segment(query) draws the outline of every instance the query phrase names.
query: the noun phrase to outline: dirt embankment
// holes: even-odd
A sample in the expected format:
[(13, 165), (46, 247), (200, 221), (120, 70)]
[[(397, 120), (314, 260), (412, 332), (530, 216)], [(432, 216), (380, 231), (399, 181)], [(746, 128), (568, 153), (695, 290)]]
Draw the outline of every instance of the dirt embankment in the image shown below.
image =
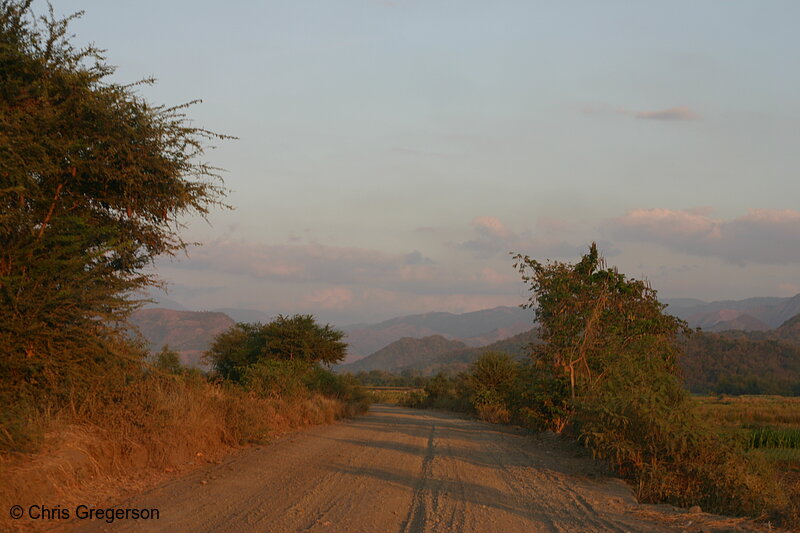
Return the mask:
[(637, 504), (626, 484), (609, 476), (580, 449), (546, 434), (534, 437), (521, 435), (510, 429), (439, 412), (376, 405), (368, 415), (345, 423), (309, 429), (270, 445), (240, 452), (217, 464), (162, 485), (120, 504), (120, 508), (159, 509), (159, 520), (119, 520), (110, 525), (100, 520), (83, 520), (60, 524), (67, 529), (83, 532), (102, 531), (222, 531), (417, 532), (494, 531), (511, 532), (686, 531), (760, 531), (750, 522), (675, 509), (669, 506), (649, 506)]

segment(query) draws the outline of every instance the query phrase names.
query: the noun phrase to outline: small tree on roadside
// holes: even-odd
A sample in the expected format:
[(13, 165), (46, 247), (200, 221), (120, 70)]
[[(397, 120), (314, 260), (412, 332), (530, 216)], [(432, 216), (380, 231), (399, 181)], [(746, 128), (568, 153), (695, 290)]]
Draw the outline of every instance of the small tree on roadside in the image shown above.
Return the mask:
[(281, 315), (267, 324), (251, 324), (239, 323), (217, 336), (205, 356), (215, 369), (223, 378), (237, 382), (242, 380), (247, 369), (263, 361), (291, 361), (298, 365), (312, 366), (319, 364), (331, 365), (343, 361), (346, 355), (347, 344), (342, 340), (345, 334), (329, 325), (319, 325), (312, 315), (297, 314), (290, 317)]
[(169, 348), (169, 346), (165, 344), (159, 352), (154, 356), (153, 366), (159, 370), (171, 374), (178, 375), (183, 373), (186, 369), (181, 363), (179, 353)]

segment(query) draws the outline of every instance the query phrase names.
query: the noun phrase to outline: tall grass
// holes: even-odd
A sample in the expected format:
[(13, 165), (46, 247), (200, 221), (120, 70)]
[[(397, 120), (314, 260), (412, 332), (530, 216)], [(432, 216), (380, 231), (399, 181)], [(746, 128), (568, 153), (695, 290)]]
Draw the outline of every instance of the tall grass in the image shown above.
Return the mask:
[(796, 397), (766, 396), (741, 396), (737, 397), (723, 396), (698, 396), (698, 414), (712, 425), (717, 426), (741, 427), (747, 425), (800, 427), (800, 398)]
[(800, 429), (764, 427), (758, 427), (750, 430), (746, 443), (746, 449), (763, 448), (772, 448), (795, 449), (800, 448)]
[[(284, 397), (264, 397), (234, 385), (208, 381), (198, 374), (174, 375), (162, 372), (143, 372), (128, 377), (126, 386), (114, 390), (82, 394), (80, 402), (71, 402), (56, 409), (20, 408), (15, 414), (26, 417), (5, 425), (6, 444), (13, 444), (19, 451), (0, 453), (0, 510), (15, 504), (39, 503), (55, 496), (62, 505), (113, 500), (123, 487), (142, 486), (168, 472), (179, 471), (219, 459), (234, 448), (251, 443), (264, 443), (278, 435), (306, 425), (328, 423), (364, 410), (366, 404), (353, 395), (337, 397), (308, 389), (302, 394)], [(0, 531), (11, 527), (4, 513), (0, 518)]]

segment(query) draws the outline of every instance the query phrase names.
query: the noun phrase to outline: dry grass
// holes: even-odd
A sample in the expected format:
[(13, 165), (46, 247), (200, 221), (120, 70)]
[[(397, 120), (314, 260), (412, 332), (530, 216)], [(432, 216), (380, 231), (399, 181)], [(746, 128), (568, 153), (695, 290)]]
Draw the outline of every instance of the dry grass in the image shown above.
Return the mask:
[[(779, 433), (800, 431), (800, 397), (766, 396), (740, 396), (736, 397), (724, 396), (699, 396), (698, 401), (698, 412), (721, 434), (737, 436), (745, 446), (751, 434), (761, 428), (774, 429)], [(782, 517), (783, 525), (800, 530), (800, 449), (791, 447), (766, 447), (749, 450), (748, 454), (764, 460), (773, 468), (790, 504)]]
[(764, 396), (740, 396), (736, 397), (726, 396), (698, 396), (698, 412), (713, 425), (725, 427), (762, 426), (789, 427), (800, 428), (800, 397)]
[[(293, 429), (312, 424), (323, 424), (353, 413), (344, 403), (316, 393), (290, 399), (259, 398), (237, 388), (172, 376), (150, 376), (132, 384), (113, 398), (88, 399), (80, 408), (45, 414), (32, 421), (43, 432), (43, 443), (38, 452), (0, 455), (0, 509), (8, 510), (13, 504), (28, 505), (35, 503), (69, 506), (81, 503), (101, 504), (121, 497), (125, 491), (139, 490), (167, 476), (218, 460), (227, 453), (244, 444), (262, 442)], [(0, 518), (0, 530), (11, 528), (47, 527), (47, 523), (37, 524), (9, 523), (5, 511)]]
[(369, 394), (373, 402), (402, 405), (406, 402), (412, 393), (423, 391), (419, 388), (407, 387), (365, 387)]

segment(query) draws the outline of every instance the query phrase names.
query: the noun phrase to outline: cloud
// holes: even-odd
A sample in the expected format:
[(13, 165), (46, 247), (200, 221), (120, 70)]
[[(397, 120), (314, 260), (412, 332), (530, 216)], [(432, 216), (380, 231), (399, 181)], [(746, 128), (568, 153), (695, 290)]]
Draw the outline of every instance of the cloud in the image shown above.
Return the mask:
[(694, 111), (687, 107), (682, 106), (680, 107), (674, 107), (666, 109), (654, 111), (631, 111), (623, 109), (619, 109), (619, 113), (632, 116), (638, 119), (646, 120), (669, 121), (685, 121), (698, 119), (699, 115)]
[(541, 216), (537, 218), (536, 227), (545, 231), (552, 232), (562, 232), (569, 231), (573, 226), (571, 222), (565, 219)]
[(206, 270), (285, 282), (319, 282), (339, 284), (345, 283), (374, 282), (393, 279), (430, 279), (434, 277), (433, 260), (416, 250), (409, 253), (389, 253), (377, 250), (354, 247), (341, 247), (316, 244), (293, 244), (271, 245), (238, 240), (224, 239), (211, 242), (191, 251), (189, 260), (182, 262), (181, 267), (193, 270)]
[(606, 104), (588, 104), (580, 107), (581, 112), (585, 115), (608, 116), (615, 114), (629, 116), (643, 120), (668, 121), (688, 121), (700, 119), (699, 113), (692, 109), (686, 106), (678, 106), (659, 110), (647, 111), (636, 111), (620, 107), (615, 108)]
[(513, 236), (512, 232), (506, 228), (498, 218), (491, 216), (481, 216), (473, 219), (473, 226), (479, 234), (485, 237), (499, 238), (503, 239)]
[(800, 288), (797, 284), (791, 283), (782, 283), (777, 285), (778, 292), (780, 296), (789, 297), (795, 296), (800, 292)]
[[(456, 265), (440, 265), (418, 250), (407, 253), (390, 253), (372, 249), (311, 244), (294, 245), (288, 244), (273, 245), (236, 240), (217, 240), (190, 251), (188, 259), (169, 263), (170, 270), (183, 270), (185, 279), (191, 273), (194, 279), (204, 276), (216, 279), (240, 279), (235, 283), (242, 284), (249, 280), (296, 287), (299, 294), (303, 294), (302, 303), (315, 304), (327, 309), (336, 309), (348, 306), (359, 298), (360, 290), (376, 288), (416, 295), (474, 295), (513, 291), (519, 283), (518, 277), (496, 273), (482, 262), (476, 266), (467, 262)], [(504, 258), (509, 274), (513, 272), (510, 260)]]
[[(517, 252), (544, 259), (553, 258), (564, 258), (573, 259), (578, 257), (587, 250), (588, 245), (577, 245), (559, 240), (538, 238), (528, 231), (515, 232), (506, 227), (496, 216), (482, 216), (475, 218), (472, 222), (473, 229), (476, 234), (474, 238), (459, 242), (454, 246), (458, 249), (471, 252), (479, 258), (486, 259), (498, 255), (505, 255)], [(609, 246), (609, 251), (612, 255), (616, 252)]]
[(304, 303), (311, 306), (326, 309), (343, 309), (351, 307), (355, 301), (355, 297), (353, 292), (349, 287), (329, 287), (314, 291), (304, 298)]
[(710, 209), (678, 210), (657, 208), (653, 209), (636, 209), (608, 222), (616, 238), (632, 241), (655, 243), (677, 251), (700, 256), (716, 256), (735, 264), (755, 263), (766, 264), (784, 264), (800, 262), (800, 211), (786, 210), (751, 209), (743, 216), (730, 220), (713, 219)]

